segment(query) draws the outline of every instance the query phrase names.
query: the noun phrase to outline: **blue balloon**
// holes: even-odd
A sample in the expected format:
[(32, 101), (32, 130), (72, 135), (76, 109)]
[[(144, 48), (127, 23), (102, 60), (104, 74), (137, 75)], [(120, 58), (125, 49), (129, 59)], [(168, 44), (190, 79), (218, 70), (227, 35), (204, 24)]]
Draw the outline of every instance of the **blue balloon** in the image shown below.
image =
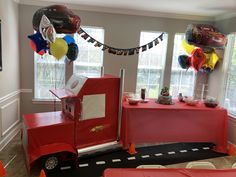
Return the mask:
[(71, 61), (75, 61), (77, 59), (79, 51), (79, 49), (77, 45), (78, 44), (72, 43), (68, 45), (68, 51), (66, 55), (69, 60)]
[(182, 67), (180, 68), (187, 69), (190, 67), (190, 59), (188, 55), (180, 55), (178, 58), (179, 65)]
[(68, 35), (66, 35), (63, 39), (65, 40), (68, 45), (72, 43), (76, 43), (75, 42), (74, 38)]
[(36, 51), (37, 53), (41, 51), (41, 50), (45, 50), (45, 52), (48, 48), (48, 44), (47, 41), (44, 40), (40, 32), (38, 32), (32, 35), (29, 35), (28, 38), (33, 41), (36, 46)]

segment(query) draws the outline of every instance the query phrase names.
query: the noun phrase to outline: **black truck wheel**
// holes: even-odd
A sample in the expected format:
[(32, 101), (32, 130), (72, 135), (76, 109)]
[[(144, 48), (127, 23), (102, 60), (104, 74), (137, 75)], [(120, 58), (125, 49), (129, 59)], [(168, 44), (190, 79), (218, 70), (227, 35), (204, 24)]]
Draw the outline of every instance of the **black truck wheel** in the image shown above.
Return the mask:
[(57, 155), (48, 155), (50, 156), (46, 156), (42, 158), (41, 162), (41, 166), (44, 170), (48, 172), (52, 172), (60, 168), (59, 167), (59, 166), (61, 162), (59, 156)]

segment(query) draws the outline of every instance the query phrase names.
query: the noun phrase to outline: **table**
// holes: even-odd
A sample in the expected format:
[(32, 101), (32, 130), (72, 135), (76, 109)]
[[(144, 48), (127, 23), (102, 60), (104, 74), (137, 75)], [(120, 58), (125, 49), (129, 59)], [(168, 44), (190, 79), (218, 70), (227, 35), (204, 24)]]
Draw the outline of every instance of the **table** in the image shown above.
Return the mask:
[(156, 169), (139, 169), (125, 168), (123, 169), (119, 168), (113, 169), (109, 168), (104, 171), (103, 177), (235, 177), (236, 175), (236, 169), (221, 169), (214, 170), (202, 169), (194, 169), (176, 168)]
[(198, 105), (194, 106), (190, 106), (176, 100), (174, 105), (162, 105), (155, 102), (155, 100), (151, 100), (147, 103), (140, 103), (137, 105), (129, 105), (128, 102), (123, 102), (122, 120), (121, 129), (121, 141), (124, 148), (128, 148), (130, 143), (141, 144), (147, 143), (170, 142), (211, 142), (217, 145), (215, 149), (218, 152), (227, 153), (227, 144), (228, 122), (227, 110), (221, 107), (211, 108), (206, 107), (203, 103), (199, 103)]

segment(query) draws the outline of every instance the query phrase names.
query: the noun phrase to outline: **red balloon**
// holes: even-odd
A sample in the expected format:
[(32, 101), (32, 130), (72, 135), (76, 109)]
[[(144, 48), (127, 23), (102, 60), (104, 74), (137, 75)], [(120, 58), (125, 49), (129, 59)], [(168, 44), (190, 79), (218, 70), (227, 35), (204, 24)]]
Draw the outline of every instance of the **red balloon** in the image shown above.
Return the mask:
[(196, 71), (200, 71), (198, 70), (205, 64), (206, 60), (206, 58), (202, 49), (201, 48), (197, 48), (193, 50), (191, 54), (192, 54), (191, 59), (191, 65)]
[(32, 50), (36, 52), (36, 45), (31, 39), (30, 41), (30, 45), (32, 49)]
[(42, 56), (43, 54), (44, 56), (45, 52), (46, 51), (42, 50), (39, 52), (37, 53)]
[(42, 50), (38, 52), (36, 50), (36, 45), (31, 39), (30, 41), (30, 45), (33, 51), (38, 53), (38, 54), (42, 56), (43, 55), (45, 54), (45, 50)]

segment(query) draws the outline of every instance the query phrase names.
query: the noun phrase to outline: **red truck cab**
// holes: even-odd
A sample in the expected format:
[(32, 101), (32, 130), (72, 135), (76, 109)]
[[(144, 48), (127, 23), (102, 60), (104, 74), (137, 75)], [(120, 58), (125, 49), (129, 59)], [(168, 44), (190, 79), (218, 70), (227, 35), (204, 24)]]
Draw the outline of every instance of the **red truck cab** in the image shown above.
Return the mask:
[(23, 134), (22, 141), (26, 159), (27, 166), (29, 170), (36, 161), (40, 161), (43, 168), (49, 171), (58, 167), (62, 162), (70, 160), (76, 160), (78, 156), (78, 149), (84, 148), (110, 142), (117, 140), (118, 120), (120, 78), (115, 76), (107, 75), (100, 77), (96, 77), (90, 78), (76, 75), (72, 75), (65, 87), (66, 88), (50, 91), (61, 100), (62, 110), (58, 112), (51, 112), (28, 114), (23, 115)]

